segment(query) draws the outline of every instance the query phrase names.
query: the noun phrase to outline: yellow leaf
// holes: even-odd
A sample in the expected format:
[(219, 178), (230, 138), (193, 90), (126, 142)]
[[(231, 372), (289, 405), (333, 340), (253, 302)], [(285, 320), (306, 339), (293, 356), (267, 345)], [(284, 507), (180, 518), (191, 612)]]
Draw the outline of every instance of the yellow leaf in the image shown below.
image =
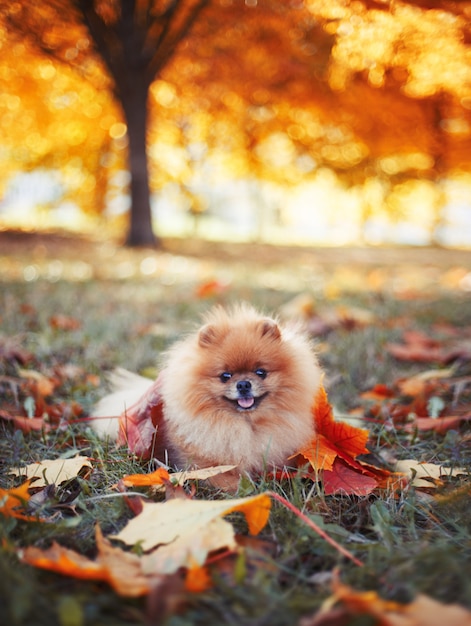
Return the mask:
[(415, 487), (434, 487), (436, 482), (441, 480), (442, 477), (456, 476), (462, 474), (467, 474), (470, 472), (465, 468), (448, 468), (432, 463), (423, 463), (413, 460), (401, 460), (396, 463), (395, 471), (400, 472), (410, 477), (410, 484)]
[(142, 513), (129, 522), (122, 531), (113, 537), (130, 545), (139, 544), (145, 552), (157, 547), (157, 549), (145, 558), (145, 572), (170, 573), (182, 567), (191, 567), (195, 562), (199, 567), (205, 563), (208, 553), (223, 548), (235, 549), (234, 532), (232, 526), (220, 517), (239, 510), (245, 514), (250, 532), (254, 534), (259, 532), (267, 522), (271, 504), (270, 498), (266, 493), (256, 496), (232, 500), (216, 501), (204, 501), (175, 499), (162, 503), (144, 503)]
[(9, 473), (16, 476), (24, 476), (29, 479), (34, 480), (33, 487), (42, 487), (51, 484), (59, 484), (76, 477), (83, 467), (93, 468), (88, 458), (83, 456), (77, 456), (71, 459), (67, 459), (45, 460), (27, 465), (26, 467), (12, 470)]
[(142, 557), (143, 565), (143, 571), (147, 574), (171, 574), (177, 571), (182, 567), (186, 567), (190, 569), (194, 567), (202, 567), (206, 562), (209, 553), (225, 548), (232, 551), (237, 548), (234, 529), (229, 522), (221, 518), (217, 517), (193, 532), (188, 530), (184, 535), (176, 537), (170, 544), (162, 545), (155, 550)]

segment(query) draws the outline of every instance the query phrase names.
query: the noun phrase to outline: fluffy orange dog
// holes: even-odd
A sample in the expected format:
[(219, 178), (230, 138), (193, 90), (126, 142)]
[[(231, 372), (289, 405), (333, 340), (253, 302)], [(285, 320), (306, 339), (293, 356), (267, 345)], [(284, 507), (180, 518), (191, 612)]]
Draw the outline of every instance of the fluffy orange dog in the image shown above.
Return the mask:
[[(321, 384), (321, 370), (307, 338), (295, 327), (283, 326), (273, 319), (262, 315), (248, 305), (241, 305), (229, 311), (217, 307), (206, 316), (204, 325), (199, 331), (176, 343), (167, 353), (162, 371), (156, 383), (139, 377), (135, 377), (135, 389), (124, 389), (103, 399), (94, 414), (111, 416), (121, 412), (121, 441), (125, 440), (126, 416), (139, 415), (133, 422), (142, 425), (142, 419), (148, 420), (145, 428), (159, 426), (159, 448), (164, 447), (172, 464), (182, 467), (206, 467), (214, 465), (237, 465), (237, 470), (218, 484), (234, 489), (240, 475), (285, 466), (289, 457), (308, 445), (314, 434), (313, 403)], [(106, 435), (110, 425), (101, 420), (96, 422), (96, 429)], [(149, 407), (159, 409), (160, 423), (150, 419)], [(128, 411), (122, 412), (143, 394), (143, 398)], [(148, 387), (154, 386), (149, 396)]]

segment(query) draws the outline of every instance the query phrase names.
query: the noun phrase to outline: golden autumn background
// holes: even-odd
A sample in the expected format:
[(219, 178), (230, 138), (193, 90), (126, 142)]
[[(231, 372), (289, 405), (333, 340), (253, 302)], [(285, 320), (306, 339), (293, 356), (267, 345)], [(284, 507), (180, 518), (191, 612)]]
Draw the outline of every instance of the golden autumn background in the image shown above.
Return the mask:
[(471, 245), (471, 182), (471, 2), (370, 0), (45, 0), (34, 2), (0, 0), (0, 224), (41, 227), (60, 224), (80, 230), (109, 229), (124, 236), (128, 245), (153, 245), (164, 235), (295, 243), (390, 243)]

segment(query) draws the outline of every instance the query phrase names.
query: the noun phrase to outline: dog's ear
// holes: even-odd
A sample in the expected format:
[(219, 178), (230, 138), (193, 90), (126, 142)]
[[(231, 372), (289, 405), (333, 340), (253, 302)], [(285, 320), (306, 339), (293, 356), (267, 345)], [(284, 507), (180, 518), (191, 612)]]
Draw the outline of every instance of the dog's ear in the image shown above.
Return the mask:
[(273, 339), (279, 339), (281, 336), (281, 332), (279, 327), (277, 323), (272, 319), (268, 318), (264, 318), (260, 324), (261, 331), (261, 335), (270, 337)]
[(198, 337), (198, 343), (200, 347), (208, 347), (216, 342), (218, 334), (215, 327), (211, 324), (206, 324), (199, 330)]

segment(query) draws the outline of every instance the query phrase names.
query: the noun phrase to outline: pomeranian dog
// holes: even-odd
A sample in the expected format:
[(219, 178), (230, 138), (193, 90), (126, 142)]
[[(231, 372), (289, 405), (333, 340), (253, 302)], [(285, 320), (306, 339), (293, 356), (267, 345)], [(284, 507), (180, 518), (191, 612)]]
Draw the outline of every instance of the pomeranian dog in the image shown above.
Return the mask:
[[(118, 391), (102, 400), (94, 411), (95, 416), (109, 416), (121, 413), (121, 430), (126, 411), (152, 385), (157, 391), (152, 394), (154, 404), (161, 403), (162, 428), (159, 434), (171, 465), (201, 468), (217, 465), (236, 465), (235, 470), (211, 482), (223, 488), (236, 489), (239, 477), (245, 473), (253, 474), (286, 466), (289, 458), (308, 445), (314, 436), (313, 403), (321, 384), (322, 372), (308, 339), (298, 327), (281, 324), (273, 318), (264, 316), (248, 305), (240, 305), (228, 311), (218, 306), (207, 314), (201, 329), (173, 345), (167, 353), (157, 383), (135, 375), (125, 376)], [(113, 421), (97, 420), (94, 425), (101, 435), (111, 434)]]

